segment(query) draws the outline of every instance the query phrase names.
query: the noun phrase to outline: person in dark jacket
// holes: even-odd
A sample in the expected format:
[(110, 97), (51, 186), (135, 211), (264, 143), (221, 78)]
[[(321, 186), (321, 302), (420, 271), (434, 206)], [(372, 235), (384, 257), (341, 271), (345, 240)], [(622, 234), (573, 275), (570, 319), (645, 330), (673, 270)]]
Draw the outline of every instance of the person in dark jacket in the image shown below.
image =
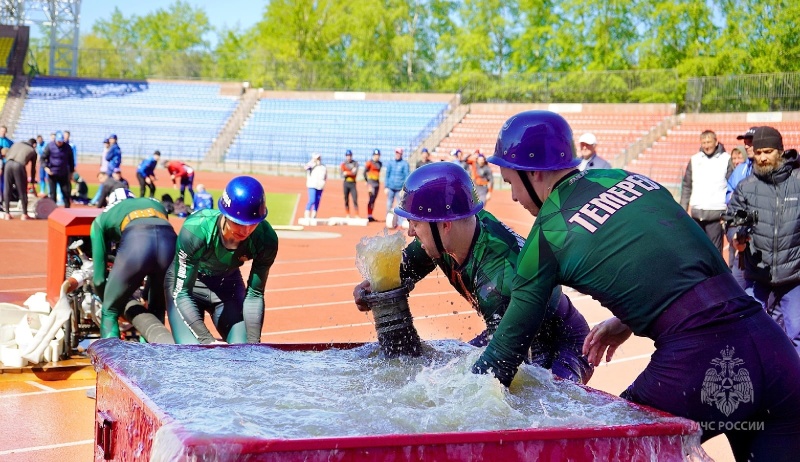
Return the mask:
[(784, 330), (798, 352), (800, 352), (800, 234), (797, 230), (800, 214), (800, 172), (797, 168), (797, 150), (784, 151), (783, 141), (780, 132), (772, 127), (764, 126), (756, 129), (753, 139), (754, 157), (753, 174), (740, 182), (734, 192), (726, 212), (726, 219), (732, 219), (737, 212), (752, 214), (757, 211), (757, 222), (747, 229), (739, 229), (734, 236), (734, 244), (745, 260), (744, 277), (753, 283), (745, 290), (758, 301)]
[(58, 131), (55, 135), (54, 141), (50, 142), (46, 147), (42, 155), (42, 160), (45, 167), (45, 171), (49, 177), (49, 188), (50, 197), (53, 201), (57, 200), (56, 185), (60, 188), (64, 203), (65, 208), (70, 208), (71, 184), (71, 177), (75, 169), (73, 152), (69, 144), (66, 143), (62, 132)]
[[(6, 163), (4, 169), (5, 174), (4, 179), (4, 198), (5, 219), (8, 220), (12, 219), (10, 212), (10, 202), (12, 194), (12, 189), (16, 188), (18, 199), (20, 202), (22, 210), (21, 220), (27, 220), (28, 202), (27, 185), (35, 183), (36, 164), (37, 154), (33, 146), (35, 146), (35, 139), (29, 140), (14, 144), (9, 149), (6, 155)], [(30, 163), (30, 176), (26, 175), (25, 168)]]

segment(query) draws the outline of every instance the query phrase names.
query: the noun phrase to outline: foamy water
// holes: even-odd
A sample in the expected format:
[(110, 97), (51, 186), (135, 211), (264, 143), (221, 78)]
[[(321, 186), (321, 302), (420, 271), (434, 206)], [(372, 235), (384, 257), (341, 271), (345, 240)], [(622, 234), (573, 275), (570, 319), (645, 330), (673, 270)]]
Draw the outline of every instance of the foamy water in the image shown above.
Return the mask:
[(657, 418), (620, 400), (589, 392), (570, 382), (553, 380), (549, 371), (533, 366), (524, 365), (509, 390), (490, 375), (475, 375), (469, 371), (482, 350), (457, 341), (426, 342), (425, 354), (418, 358), (385, 359), (375, 343), (349, 350), (301, 351), (287, 352), (261, 345), (242, 345), (205, 348), (194, 346), (150, 345), (127, 342), (110, 342), (95, 345), (94, 355), (100, 358), (98, 366), (108, 364), (130, 380), (162, 410), (192, 432), (289, 439), (394, 434), (431, 433), (557, 427), (586, 427), (651, 423)]

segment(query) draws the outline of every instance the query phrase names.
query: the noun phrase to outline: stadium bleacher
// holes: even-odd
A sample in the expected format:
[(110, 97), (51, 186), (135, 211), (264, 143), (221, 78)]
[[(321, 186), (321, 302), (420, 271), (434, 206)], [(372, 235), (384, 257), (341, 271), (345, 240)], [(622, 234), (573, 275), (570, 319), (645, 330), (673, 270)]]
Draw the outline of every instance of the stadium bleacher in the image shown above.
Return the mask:
[(302, 164), (308, 161), (311, 152), (321, 153), (324, 159), (341, 159), (346, 149), (352, 149), (355, 159), (362, 163), (368, 159), (376, 147), (384, 154), (391, 154), (396, 147), (402, 147), (407, 151), (413, 150), (440, 124), (446, 115), (448, 104), (440, 102), (359, 100), (316, 100), (263, 98), (258, 103), (234, 140), (226, 156), (226, 161)]
[[(578, 112), (560, 112), (570, 124), (576, 141), (581, 134), (588, 132), (594, 133), (598, 139), (597, 152), (603, 158), (612, 162), (622, 155), (627, 148), (647, 134), (673, 113), (665, 105), (663, 109), (639, 113), (633, 110), (628, 113), (611, 112), (611, 108), (603, 109), (601, 104), (591, 110)], [(488, 105), (473, 104), (472, 109), (436, 148), (434, 157), (440, 159), (449, 159), (451, 150), (460, 149), (466, 153), (472, 153), (476, 148), (488, 156), (493, 152), (499, 131), (506, 120), (517, 113), (531, 108), (523, 108), (518, 105)]]
[(219, 84), (139, 81), (117, 81), (39, 77), (32, 80), (21, 116), (14, 132), (14, 138), (26, 138), (40, 134), (47, 140), (49, 134), (58, 130), (70, 130), (80, 155), (99, 155), (103, 148), (102, 140), (113, 133), (118, 136), (124, 159), (139, 159), (159, 149), (165, 157), (191, 161), (201, 160), (237, 105), (237, 97), (220, 95)]

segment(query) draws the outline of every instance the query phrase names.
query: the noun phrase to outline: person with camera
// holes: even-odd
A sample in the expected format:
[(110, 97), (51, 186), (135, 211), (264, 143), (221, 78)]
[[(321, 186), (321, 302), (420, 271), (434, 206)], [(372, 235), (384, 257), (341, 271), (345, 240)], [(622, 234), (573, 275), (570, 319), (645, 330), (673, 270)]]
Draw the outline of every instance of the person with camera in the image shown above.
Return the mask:
[(763, 125), (755, 130), (752, 143), (754, 152), (753, 173), (738, 184), (727, 207), (725, 220), (733, 224), (744, 224), (735, 231), (733, 242), (744, 261), (744, 277), (750, 283), (746, 291), (757, 300), (784, 330), (798, 352), (800, 352), (800, 234), (796, 228), (800, 218), (800, 174), (797, 151), (793, 149), (785, 151), (781, 133), (773, 127)]

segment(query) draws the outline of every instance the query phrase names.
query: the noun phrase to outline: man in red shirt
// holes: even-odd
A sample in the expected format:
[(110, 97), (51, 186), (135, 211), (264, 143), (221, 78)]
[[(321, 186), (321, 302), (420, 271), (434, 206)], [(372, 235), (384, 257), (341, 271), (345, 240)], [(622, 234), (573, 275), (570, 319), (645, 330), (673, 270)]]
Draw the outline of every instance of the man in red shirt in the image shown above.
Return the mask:
[(195, 170), (183, 162), (175, 160), (164, 160), (163, 165), (168, 171), (172, 180), (175, 189), (178, 189), (178, 185), (180, 185), (180, 191), (179, 196), (182, 201), (184, 200), (185, 190), (188, 189), (194, 203), (195, 194), (193, 189), (194, 171)]

